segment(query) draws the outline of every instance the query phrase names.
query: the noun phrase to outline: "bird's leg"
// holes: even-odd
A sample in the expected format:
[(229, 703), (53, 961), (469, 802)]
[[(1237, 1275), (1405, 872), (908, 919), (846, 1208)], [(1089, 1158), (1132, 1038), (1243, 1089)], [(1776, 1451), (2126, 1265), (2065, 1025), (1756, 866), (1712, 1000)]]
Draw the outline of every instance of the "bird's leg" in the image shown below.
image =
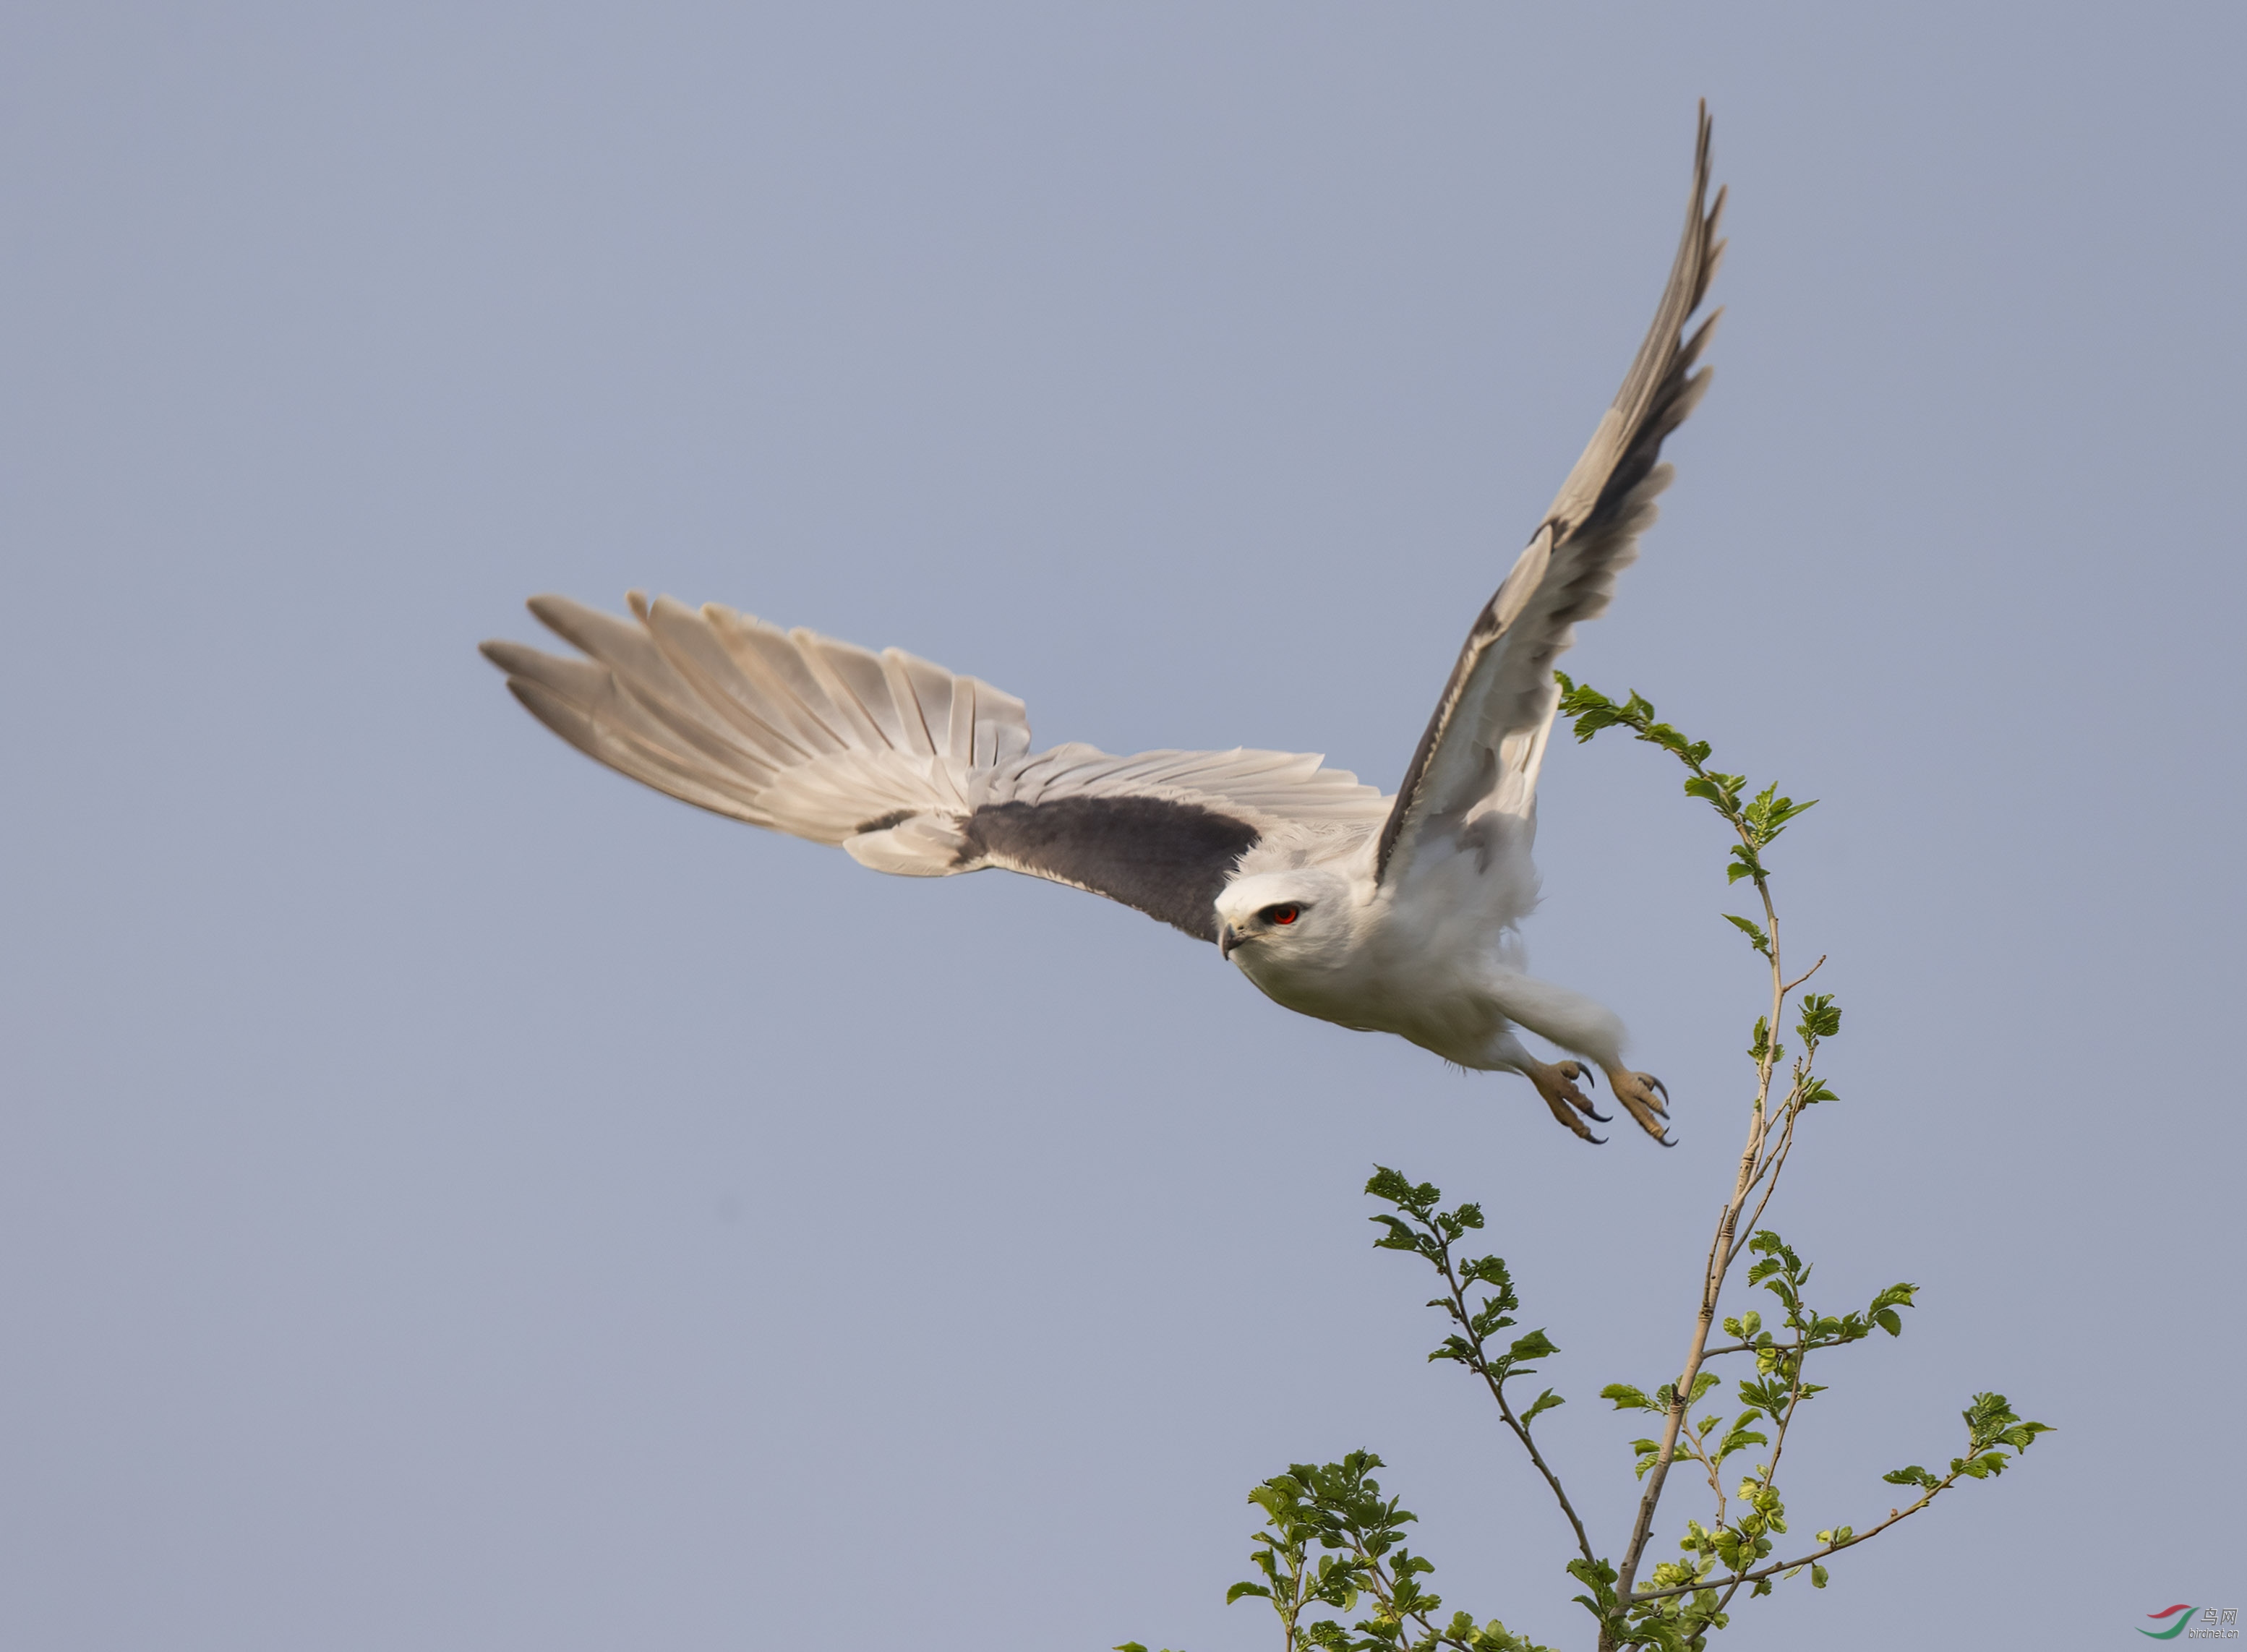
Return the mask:
[(1606, 1123), (1608, 1116), (1597, 1113), (1592, 1102), (1577, 1087), (1577, 1080), (1591, 1082), (1589, 1070), (1574, 1060), (1552, 1064), (1529, 1059), (1521, 1066), (1556, 1119), (1582, 1139), (1598, 1143), (1605, 1139), (1594, 1135), (1583, 1119)]
[[(1671, 1144), (1666, 1132), (1667, 1095), (1657, 1078), (1623, 1068), (1620, 1060), (1623, 1028), (1614, 1014), (1584, 995), (1511, 970), (1492, 977), (1493, 996), (1508, 1020), (1567, 1049), (1590, 1057), (1606, 1075), (1613, 1091), (1643, 1130), (1664, 1145)], [(1520, 1069), (1530, 1074), (1550, 1105), (1554, 1104), (1548, 1080), (1537, 1075), (1533, 1065), (1524, 1061)]]
[(1665, 1146), (1676, 1144), (1667, 1135), (1667, 1089), (1651, 1074), (1635, 1072), (1616, 1064), (1605, 1067), (1611, 1089), (1643, 1130)]

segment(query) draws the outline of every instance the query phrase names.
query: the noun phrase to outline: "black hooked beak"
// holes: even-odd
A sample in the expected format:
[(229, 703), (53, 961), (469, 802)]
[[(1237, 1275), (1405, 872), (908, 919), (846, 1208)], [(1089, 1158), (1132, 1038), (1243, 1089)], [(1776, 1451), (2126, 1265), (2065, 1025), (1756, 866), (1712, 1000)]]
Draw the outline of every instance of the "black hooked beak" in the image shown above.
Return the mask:
[(1243, 939), (1228, 921), (1221, 921), (1220, 932), (1218, 939), (1221, 959), (1228, 960), (1232, 952), (1243, 943)]

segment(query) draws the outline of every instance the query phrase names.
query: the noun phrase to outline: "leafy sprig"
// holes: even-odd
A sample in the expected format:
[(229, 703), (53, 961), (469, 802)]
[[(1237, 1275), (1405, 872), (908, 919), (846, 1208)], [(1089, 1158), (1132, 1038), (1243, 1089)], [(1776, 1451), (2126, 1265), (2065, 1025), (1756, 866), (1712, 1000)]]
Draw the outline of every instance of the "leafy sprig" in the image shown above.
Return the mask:
[[(1923, 1495), (1907, 1506), (1890, 1509), (1888, 1517), (1861, 1533), (1847, 1525), (1820, 1531), (1815, 1537), (1820, 1547), (1798, 1559), (1764, 1566), (1719, 1580), (1731, 1590), (1752, 1582), (1757, 1594), (1767, 1593), (1772, 1578), (1790, 1578), (1808, 1568), (1814, 1588), (1827, 1587), (1827, 1573), (1821, 1561), (1841, 1550), (1859, 1545), (1927, 1507), (1938, 1496), (1964, 1480), (1995, 1478), (2024, 1454), (2039, 1434), (2054, 1431), (2050, 1425), (2021, 1418), (2004, 1395), (1979, 1392), (1961, 1414), (1968, 1432), (1968, 1450), (1963, 1457), (1951, 1458), (1948, 1472), (1939, 1476), (1916, 1464), (1882, 1476), (1887, 1483), (1920, 1487)], [(1644, 1602), (1688, 1591), (1674, 1584), (1640, 1593), (1633, 1600)]]
[[(1314, 1648), (1327, 1652), (1550, 1652), (1509, 1631), (1496, 1619), (1480, 1624), (1466, 1611), (1440, 1617), (1443, 1601), (1419, 1580), (1434, 1571), (1432, 1563), (1405, 1547), (1404, 1527), (1417, 1518), (1394, 1497), (1385, 1498), (1371, 1471), (1385, 1466), (1378, 1455), (1361, 1450), (1328, 1464), (1295, 1464), (1251, 1491), (1250, 1501), (1266, 1511), (1266, 1528), (1253, 1535), (1253, 1557), (1264, 1580), (1237, 1581), (1227, 1592), (1227, 1603), (1253, 1595), (1271, 1601), (1282, 1623), (1286, 1652)], [(1315, 1606), (1329, 1606), (1347, 1614), (1363, 1601), (1366, 1614), (1348, 1627), (1334, 1618), (1304, 1619)], [(1117, 1652), (1145, 1652), (1130, 1642)]]
[[(1375, 1246), (1417, 1254), (1436, 1271), (1444, 1293), (1427, 1304), (1443, 1311), (1457, 1328), (1427, 1358), (1458, 1363), (1481, 1378), (1506, 1426), (1515, 1437), (1553, 1492), (1574, 1532), (1583, 1559), (1594, 1558), (1588, 1538), (1558, 1478), (1531, 1437), (1531, 1426), (1540, 1415), (1565, 1403), (1565, 1398), (1548, 1387), (1518, 1414), (1506, 1389), (1506, 1382), (1536, 1373), (1533, 1362), (1560, 1352), (1542, 1328), (1516, 1337), (1499, 1353), (1489, 1346), (1500, 1331), (1513, 1328), (1520, 1302), (1506, 1263), (1495, 1254), (1455, 1259), (1451, 1247), (1468, 1232), (1483, 1228), (1485, 1218), (1479, 1205), (1466, 1202), (1448, 1212), (1440, 1209), (1441, 1191), (1430, 1183), (1416, 1183), (1395, 1170), (1378, 1165), (1363, 1191), (1395, 1206), (1401, 1215), (1381, 1213), (1370, 1219), (1386, 1230)], [(1489, 1292), (1479, 1302), (1470, 1301), (1467, 1291), (1477, 1286)]]
[[(1578, 743), (1587, 742), (1606, 728), (1620, 727), (1630, 730), (1636, 739), (1672, 753), (1690, 771), (1683, 787), (1685, 795), (1707, 802), (1733, 829), (1739, 840), (1729, 852), (1725, 869), (1728, 884), (1749, 878), (1762, 893), (1770, 877), (1761, 854), (1801, 815), (1816, 805), (1816, 798), (1800, 802), (1779, 794), (1775, 782), (1749, 796), (1747, 777), (1709, 768), (1710, 742), (1690, 739), (1670, 725), (1658, 720), (1654, 706), (1634, 690), (1622, 703), (1556, 671), (1555, 679), (1561, 689), (1559, 713), (1569, 719)], [(1766, 959), (1772, 958), (1772, 942), (1765, 929), (1748, 918), (1725, 914)]]

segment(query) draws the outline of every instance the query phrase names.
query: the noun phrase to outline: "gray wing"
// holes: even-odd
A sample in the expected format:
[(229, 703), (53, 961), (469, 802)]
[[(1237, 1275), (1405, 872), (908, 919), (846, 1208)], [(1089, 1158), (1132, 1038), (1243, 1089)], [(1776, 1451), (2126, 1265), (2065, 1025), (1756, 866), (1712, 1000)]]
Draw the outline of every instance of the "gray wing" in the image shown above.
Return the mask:
[(802, 630), (787, 631), (713, 604), (700, 609), (632, 593), (630, 619), (549, 595), (531, 601), (533, 613), (585, 657), (571, 659), (508, 641), (482, 645), (519, 700), (552, 731), (599, 761), (675, 798), (759, 826), (843, 848), (866, 866), (905, 876), (942, 876), (998, 866), (1103, 894), (1209, 941), (1216, 939), (1213, 902), (1242, 854), (1274, 829), (1294, 823), (1359, 827), (1369, 836), (1388, 810), (1382, 794), (1311, 755), (1249, 750), (1111, 754), (1076, 743), (1034, 753), (1023, 703), (987, 684), (891, 649), (878, 654)]
[(1553, 661), (1574, 642), (1574, 625), (1605, 611), (1619, 572), (1636, 558), (1638, 537), (1657, 514), (1654, 502), (1674, 474), (1659, 458), (1663, 441), (1689, 414), (1708, 386), (1708, 370), (1692, 371), (1718, 318), (1713, 313), (1689, 338), (1683, 330), (1705, 295), (1724, 249), (1717, 236), (1725, 199), (1722, 190), (1706, 209), (1711, 130), (1704, 104), (1701, 109), (1690, 197), (1684, 235), (1650, 329), (1619, 392), (1532, 540), (1472, 629), (1383, 827), (1376, 849), (1376, 876), (1385, 882), (1406, 876), (1417, 850), (1436, 838), (1463, 841), (1487, 815), (1532, 819), (1537, 776), (1557, 700)]

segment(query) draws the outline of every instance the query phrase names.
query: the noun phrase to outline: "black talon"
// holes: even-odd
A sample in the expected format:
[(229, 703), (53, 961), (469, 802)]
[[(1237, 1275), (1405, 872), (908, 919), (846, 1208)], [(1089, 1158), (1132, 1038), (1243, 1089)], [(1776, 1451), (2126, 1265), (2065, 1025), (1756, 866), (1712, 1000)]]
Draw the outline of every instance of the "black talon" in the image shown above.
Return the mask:
[(1600, 1114), (1588, 1107), (1580, 1109), (1589, 1118), (1599, 1123), (1612, 1123), (1612, 1116)]

